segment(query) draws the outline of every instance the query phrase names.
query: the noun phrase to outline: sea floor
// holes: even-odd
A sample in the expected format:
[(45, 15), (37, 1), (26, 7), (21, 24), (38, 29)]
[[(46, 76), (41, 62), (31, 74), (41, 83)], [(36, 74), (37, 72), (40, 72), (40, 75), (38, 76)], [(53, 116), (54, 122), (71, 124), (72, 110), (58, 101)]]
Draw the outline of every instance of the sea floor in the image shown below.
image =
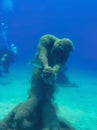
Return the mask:
[[(94, 73), (88, 71), (88, 72), (80, 70), (70, 70), (67, 72), (70, 80), (77, 83), (79, 87), (77, 88), (68, 88), (63, 86), (59, 86), (57, 87), (57, 91), (55, 94), (55, 103), (57, 103), (58, 107), (58, 116), (59, 116), (63, 119), (67, 119), (76, 129), (77, 130), (97, 130), (97, 75)], [(31, 67), (29, 67), (29, 65), (24, 66), (24, 67), (21, 66), (17, 67), (13, 67), (8, 75), (4, 75), (1, 77), (0, 78), (0, 120), (2, 120), (17, 104), (25, 100), (27, 97), (29, 91), (31, 78)]]

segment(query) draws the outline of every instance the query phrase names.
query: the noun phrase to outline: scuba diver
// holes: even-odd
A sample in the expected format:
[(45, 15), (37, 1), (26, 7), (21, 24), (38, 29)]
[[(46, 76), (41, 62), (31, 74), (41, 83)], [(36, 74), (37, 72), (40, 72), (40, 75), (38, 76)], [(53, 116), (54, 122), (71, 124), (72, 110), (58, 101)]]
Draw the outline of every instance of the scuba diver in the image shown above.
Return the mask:
[(10, 66), (14, 61), (14, 57), (17, 53), (17, 49), (15, 45), (14, 44), (13, 42), (10, 46), (11, 47), (8, 46), (7, 37), (7, 32), (8, 26), (6, 26), (4, 22), (2, 22), (0, 28), (0, 75), (1, 77), (3, 73), (8, 73), (9, 72), (9, 68)]

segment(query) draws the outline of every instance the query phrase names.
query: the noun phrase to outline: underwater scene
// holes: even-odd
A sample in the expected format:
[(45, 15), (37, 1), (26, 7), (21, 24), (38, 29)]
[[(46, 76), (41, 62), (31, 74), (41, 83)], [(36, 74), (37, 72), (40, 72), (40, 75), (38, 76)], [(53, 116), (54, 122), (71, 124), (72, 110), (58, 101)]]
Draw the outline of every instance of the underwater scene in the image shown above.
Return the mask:
[(95, 0), (54, 0), (0, 0), (0, 130), (97, 130), (97, 6), (97, 1)]

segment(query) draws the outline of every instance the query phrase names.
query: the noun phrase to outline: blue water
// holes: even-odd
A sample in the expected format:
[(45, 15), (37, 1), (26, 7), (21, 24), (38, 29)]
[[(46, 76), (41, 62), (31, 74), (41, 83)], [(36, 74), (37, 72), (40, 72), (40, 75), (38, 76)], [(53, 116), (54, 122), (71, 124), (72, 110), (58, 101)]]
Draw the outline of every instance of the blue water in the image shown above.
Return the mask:
[[(8, 27), (7, 34), (7, 42), (9, 46), (13, 41), (17, 47), (18, 52), (15, 58), (15, 63), (10, 69), (10, 73), (0, 78), (0, 103), (1, 109), (0, 111), (5, 110), (1, 118), (2, 118), (17, 104), (23, 100), (26, 99), (28, 92), (30, 84), (31, 72), (31, 67), (28, 63), (34, 56), (36, 52), (39, 39), (42, 35), (47, 34), (51, 34), (55, 35), (60, 38), (68, 37), (73, 40), (74, 46), (74, 50), (71, 55), (67, 63), (68, 68), (67, 75), (69, 76), (70, 80), (76, 82), (79, 86), (79, 88), (64, 88), (64, 92), (61, 86), (59, 92), (56, 97), (56, 101), (60, 107), (61, 115), (64, 113), (66, 118), (72, 123), (77, 130), (97, 130), (97, 104), (96, 106), (97, 98), (97, 6), (97, 0), (59, 0), (36, 0), (38, 1), (32, 0), (0, 0), (0, 22), (5, 22)], [(9, 107), (4, 104), (10, 104)], [(59, 98), (61, 94), (62, 99)], [(66, 116), (66, 112), (68, 113)]]

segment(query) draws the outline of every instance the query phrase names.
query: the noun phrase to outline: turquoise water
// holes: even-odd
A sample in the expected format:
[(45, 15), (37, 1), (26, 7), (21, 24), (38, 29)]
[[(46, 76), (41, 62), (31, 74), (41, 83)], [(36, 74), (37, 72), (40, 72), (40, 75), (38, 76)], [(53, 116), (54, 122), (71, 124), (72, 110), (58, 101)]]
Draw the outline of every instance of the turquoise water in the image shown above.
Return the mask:
[[(97, 99), (97, 89), (96, 91), (97, 83), (97, 75), (94, 75), (96, 74), (90, 72), (86, 73), (85, 71), (83, 72), (80, 70), (75, 70), (69, 69), (67, 73), (68, 76), (70, 80), (76, 82), (79, 86), (79, 88), (64, 88), (64, 86), (57, 86), (57, 90), (55, 94), (55, 102), (57, 103), (58, 107), (58, 116), (60, 116), (63, 120), (65, 116), (65, 120), (66, 118), (76, 129), (77, 130), (96, 130), (97, 128), (97, 103), (96, 105)], [(2, 119), (19, 103), (25, 100), (27, 97), (29, 90), (30, 86), (31, 72), (31, 66), (24, 64), (25, 67), (21, 66), (16, 68), (16, 66), (12, 68), (12, 70), (8, 76), (4, 75), (0, 80), (0, 119)]]
[[(0, 79), (0, 120), (4, 118), (16, 105), (23, 101), (27, 98), (30, 86), (31, 77), (32, 69), (31, 65), (28, 64), (33, 58), (36, 52), (37, 47), (40, 37), (45, 34), (52, 34), (60, 38), (69, 38), (73, 41), (74, 45), (74, 51), (72, 52), (67, 65), (68, 69), (67, 74), (70, 80), (71, 81), (77, 83), (79, 87), (77, 88), (64, 88), (64, 86), (57, 86), (57, 91), (55, 94), (55, 101), (58, 106), (58, 114), (61, 118), (65, 118), (78, 130), (97, 130), (97, 6), (97, 0), (59, 0), (36, 0), (38, 1), (32, 0), (1, 0), (0, 3), (0, 49), (1, 51), (2, 37), (5, 45), (9, 47), (13, 42), (17, 48), (17, 54), (15, 58), (15, 62), (10, 68), (10, 73), (7, 75), (3, 75)], [(1, 28), (2, 21), (7, 27), (7, 31), (3, 30), (3, 36), (2, 33), (2, 26)]]

